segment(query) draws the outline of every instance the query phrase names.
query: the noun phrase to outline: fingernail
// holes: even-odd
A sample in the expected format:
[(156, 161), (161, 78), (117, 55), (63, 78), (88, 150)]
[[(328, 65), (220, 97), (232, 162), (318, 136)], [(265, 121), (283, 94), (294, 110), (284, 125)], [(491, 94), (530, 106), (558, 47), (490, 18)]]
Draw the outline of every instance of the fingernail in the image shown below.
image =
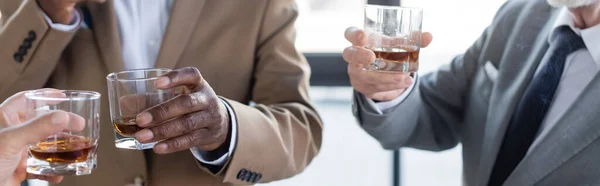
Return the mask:
[(139, 126), (145, 126), (151, 123), (153, 119), (153, 118), (151, 114), (147, 112), (143, 112), (136, 117), (136, 122), (138, 125)]
[(405, 79), (405, 83), (410, 86), (411, 85), (413, 84), (413, 79), (409, 76), (408, 75)]
[(160, 144), (159, 144), (155, 146), (154, 147), (155, 152), (166, 152), (167, 150), (167, 145), (163, 143), (162, 143)]
[(148, 129), (144, 129), (140, 131), (135, 134), (135, 137), (137, 140), (142, 142), (151, 140), (154, 137), (152, 132)]
[(68, 123), (68, 121), (69, 117), (67, 113), (62, 112), (58, 112), (53, 114), (51, 120), (52, 124), (57, 125)]
[(163, 77), (159, 77), (156, 81), (156, 86), (159, 87), (165, 87), (169, 85), (170, 83), (170, 79), (168, 77), (162, 76)]

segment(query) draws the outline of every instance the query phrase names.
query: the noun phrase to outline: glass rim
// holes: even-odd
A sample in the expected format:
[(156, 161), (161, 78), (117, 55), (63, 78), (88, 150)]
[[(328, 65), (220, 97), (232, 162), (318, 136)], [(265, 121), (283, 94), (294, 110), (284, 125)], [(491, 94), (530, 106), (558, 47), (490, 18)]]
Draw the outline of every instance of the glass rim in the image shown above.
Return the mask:
[(126, 79), (121, 79), (117, 78), (118, 75), (123, 74), (138, 72), (151, 72), (153, 71), (158, 72), (162, 71), (164, 72), (168, 72), (172, 71), (172, 69), (164, 68), (143, 68), (145, 69), (140, 69), (126, 70), (118, 72), (114, 72), (107, 75), (106, 79), (110, 81), (120, 81), (124, 82), (131, 81), (144, 81), (155, 80), (159, 77), (144, 78)]
[(384, 5), (378, 5), (368, 4), (364, 6), (365, 10), (367, 8), (375, 8), (389, 10), (403, 10), (418, 11), (422, 12), (423, 10), (423, 8), (413, 7), (394, 6)]
[[(25, 92), (25, 98), (29, 100), (42, 101), (78, 101), (99, 100), (101, 96), (101, 94), (99, 93), (94, 91), (76, 90), (52, 90), (43, 89), (39, 90), (32, 90)], [(72, 97), (74, 96), (67, 96), (63, 98), (57, 97), (52, 97), (44, 96), (44, 93), (49, 93), (47, 92), (56, 93), (60, 92), (60, 93), (72, 95), (74, 93), (80, 94), (82, 95), (86, 95), (86, 97), (80, 96)]]

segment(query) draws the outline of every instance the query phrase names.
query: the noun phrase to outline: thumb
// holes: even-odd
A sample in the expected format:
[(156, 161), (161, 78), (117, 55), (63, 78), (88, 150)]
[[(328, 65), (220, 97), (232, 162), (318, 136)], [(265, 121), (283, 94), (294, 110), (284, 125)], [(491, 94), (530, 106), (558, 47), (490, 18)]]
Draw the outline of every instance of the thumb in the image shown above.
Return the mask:
[(53, 135), (62, 131), (67, 127), (69, 120), (69, 116), (67, 112), (61, 111), (54, 111), (45, 114), (34, 119), (28, 121), (22, 124), (13, 126), (0, 131), (0, 137), (4, 140), (10, 141), (10, 148), (17, 149), (21, 149), (27, 145), (31, 144), (36, 143), (43, 140), (49, 136)]
[(345, 34), (344, 34), (346, 39), (351, 42), (353, 46), (365, 46), (367, 43), (367, 36), (366, 38), (365, 33), (363, 30), (356, 27), (351, 27), (346, 29)]
[(431, 43), (433, 39), (433, 35), (429, 32), (423, 32), (421, 38), (422, 36), (421, 41), (421, 48), (425, 48), (426, 47)]

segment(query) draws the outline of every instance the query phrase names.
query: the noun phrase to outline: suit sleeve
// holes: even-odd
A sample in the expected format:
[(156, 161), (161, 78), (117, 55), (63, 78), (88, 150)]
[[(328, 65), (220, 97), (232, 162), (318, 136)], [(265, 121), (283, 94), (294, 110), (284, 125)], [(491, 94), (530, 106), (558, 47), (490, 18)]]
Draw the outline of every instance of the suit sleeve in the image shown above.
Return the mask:
[(0, 19), (0, 67), (0, 100), (4, 100), (14, 93), (25, 90), (41, 88), (45, 84), (55, 68), (58, 62), (62, 52), (71, 40), (77, 28), (67, 32), (57, 30), (49, 26), (35, 0), (2, 0), (0, 3), (0, 12), (2, 16)]
[(477, 71), (482, 64), (480, 58), (482, 50), (489, 38), (497, 28), (506, 13), (506, 3), (499, 11), (492, 24), (482, 35), (465, 53), (454, 58), (450, 64), (442, 66), (438, 71), (421, 76), (416, 80), (418, 84), (400, 104), (382, 113), (378, 113), (373, 107), (368, 105), (367, 100), (359, 93), (354, 93), (354, 104), (353, 112), (361, 126), (366, 132), (378, 140), (385, 149), (397, 149), (403, 147), (412, 147), (426, 150), (439, 151), (453, 148), (460, 142), (465, 108), (468, 92)]
[(295, 39), (294, 23), (298, 15), (297, 7), (292, 0), (269, 0), (267, 6), (262, 25), (256, 55), (255, 69), (252, 94), (252, 101), (256, 104), (251, 106), (231, 100), (226, 100), (231, 106), (235, 113), (238, 126), (237, 144), (233, 155), (226, 166), (224, 181), (235, 184), (246, 184), (258, 182), (262, 183), (291, 177), (301, 172), (312, 160), (317, 154), (321, 146), (322, 136), (322, 121), (309, 101), (308, 91), (309, 87), (310, 67), (302, 54), (297, 51), (294, 45)]

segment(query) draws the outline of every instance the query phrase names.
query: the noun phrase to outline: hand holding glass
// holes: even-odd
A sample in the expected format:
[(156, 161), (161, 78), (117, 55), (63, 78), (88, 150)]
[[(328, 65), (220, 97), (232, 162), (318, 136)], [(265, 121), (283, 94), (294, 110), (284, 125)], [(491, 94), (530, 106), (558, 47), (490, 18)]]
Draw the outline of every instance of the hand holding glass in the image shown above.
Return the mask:
[(142, 129), (136, 123), (135, 119), (138, 114), (145, 110), (154, 106), (165, 102), (176, 96), (174, 89), (159, 89), (155, 87), (155, 82), (158, 77), (170, 71), (170, 69), (141, 69), (108, 74), (107, 78), (109, 93), (109, 99), (112, 124), (115, 130), (115, 144), (117, 148), (142, 150), (145, 149), (151, 149), (158, 142), (144, 144), (135, 139), (134, 134)]
[(47, 137), (45, 140), (29, 146), (29, 155), (27, 161), (27, 172), (32, 174), (52, 176), (67, 175), (84, 175), (91, 174), (92, 170), (96, 167), (96, 152), (99, 136), (99, 124), (100, 94), (96, 92), (81, 91), (36, 90), (25, 93), (26, 101), (26, 107), (34, 109), (25, 118), (32, 119), (56, 110), (61, 110), (69, 113), (69, 119), (68, 126), (61, 133)]

